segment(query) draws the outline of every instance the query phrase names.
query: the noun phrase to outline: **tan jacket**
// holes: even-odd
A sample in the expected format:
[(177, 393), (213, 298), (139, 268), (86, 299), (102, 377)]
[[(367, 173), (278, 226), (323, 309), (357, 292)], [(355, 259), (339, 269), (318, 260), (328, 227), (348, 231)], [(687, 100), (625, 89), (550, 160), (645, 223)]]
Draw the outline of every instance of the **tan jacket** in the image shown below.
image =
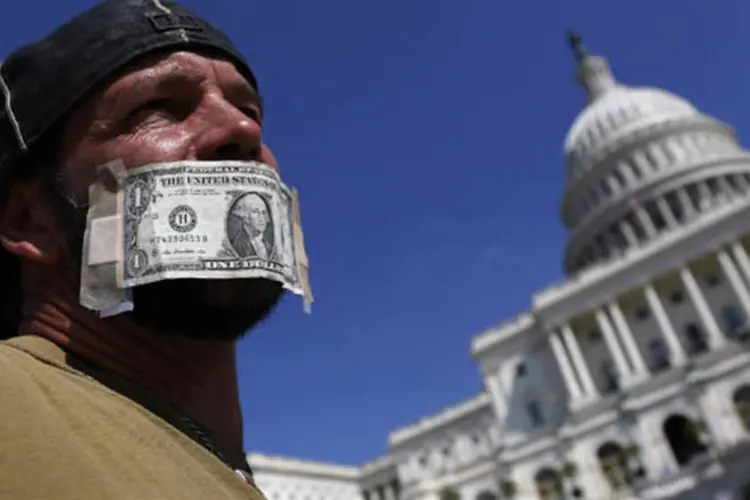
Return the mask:
[(158, 415), (167, 415), (164, 409), (126, 383), (106, 380), (96, 372), (97, 381), (79, 364), (56, 345), (38, 337), (19, 337), (0, 343), (0, 500), (264, 500), (263, 495), (215, 456)]

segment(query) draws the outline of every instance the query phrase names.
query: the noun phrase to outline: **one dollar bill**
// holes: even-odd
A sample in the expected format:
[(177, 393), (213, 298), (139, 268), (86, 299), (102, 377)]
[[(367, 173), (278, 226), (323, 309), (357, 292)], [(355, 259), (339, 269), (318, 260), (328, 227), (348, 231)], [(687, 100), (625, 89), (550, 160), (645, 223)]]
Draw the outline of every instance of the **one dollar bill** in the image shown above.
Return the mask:
[(297, 294), (305, 295), (307, 304), (312, 300), (308, 277), (308, 263), (302, 236), (297, 193), (283, 184), (276, 170), (262, 163), (248, 162), (178, 162), (166, 164), (147, 166), (123, 172), (118, 197), (118, 210), (122, 215), (124, 229), (121, 240), (122, 250), (117, 266), (117, 288), (128, 288), (165, 279), (194, 278), (202, 279), (265, 278), (282, 283), (285, 288)]

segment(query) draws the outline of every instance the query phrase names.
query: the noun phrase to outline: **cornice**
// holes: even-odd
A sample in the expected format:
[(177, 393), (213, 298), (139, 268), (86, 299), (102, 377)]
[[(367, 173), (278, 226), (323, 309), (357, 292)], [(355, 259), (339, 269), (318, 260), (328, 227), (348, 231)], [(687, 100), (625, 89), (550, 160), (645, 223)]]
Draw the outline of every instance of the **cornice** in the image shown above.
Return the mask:
[(369, 478), (383, 474), (396, 477), (396, 465), (392, 456), (388, 455), (384, 455), (364, 464), (360, 468), (360, 476), (361, 480), (366, 480)]
[(389, 436), (389, 443), (390, 447), (397, 447), (412, 439), (423, 434), (433, 431), (451, 424), (463, 418), (487, 409), (491, 407), (491, 399), (487, 393), (483, 392), (478, 395), (470, 399), (453, 406), (444, 409), (437, 413), (424, 418), (414, 424), (402, 427), (393, 431)]
[(533, 314), (528, 312), (524, 312), (510, 319), (475, 336), (471, 342), (470, 354), (472, 358), (478, 359), (484, 355), (495, 346), (522, 334), (533, 330), (537, 325)]
[(252, 469), (257, 472), (264, 472), (288, 474), (302, 475), (339, 480), (350, 481), (357, 481), (361, 472), (358, 467), (312, 461), (307, 461), (296, 458), (264, 455), (262, 454), (252, 453), (247, 455), (247, 460)]

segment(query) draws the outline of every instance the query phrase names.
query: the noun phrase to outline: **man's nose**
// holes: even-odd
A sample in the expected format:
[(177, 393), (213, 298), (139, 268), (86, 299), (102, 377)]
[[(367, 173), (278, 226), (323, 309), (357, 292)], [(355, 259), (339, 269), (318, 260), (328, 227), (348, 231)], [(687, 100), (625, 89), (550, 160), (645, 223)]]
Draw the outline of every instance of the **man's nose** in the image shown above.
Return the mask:
[(223, 98), (215, 97), (207, 105), (206, 116), (204, 127), (196, 143), (196, 156), (198, 160), (242, 160), (259, 161), (261, 154), (262, 135), (260, 123), (244, 113)]

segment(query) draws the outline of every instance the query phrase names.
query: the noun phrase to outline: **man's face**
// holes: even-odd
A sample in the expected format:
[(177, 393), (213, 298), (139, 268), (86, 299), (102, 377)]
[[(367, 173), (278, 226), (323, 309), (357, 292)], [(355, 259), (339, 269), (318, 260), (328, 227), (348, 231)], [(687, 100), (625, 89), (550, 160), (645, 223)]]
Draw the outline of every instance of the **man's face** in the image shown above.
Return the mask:
[[(231, 63), (221, 59), (185, 52), (176, 52), (144, 59), (87, 100), (73, 112), (64, 129), (60, 163), (70, 195), (77, 200), (86, 200), (88, 186), (95, 180), (95, 168), (113, 159), (121, 159), (128, 169), (149, 163), (185, 160), (258, 160), (271, 162), (261, 144), (260, 104), (258, 95)], [(282, 292), (279, 283), (260, 279), (236, 280), (169, 280), (133, 288), (134, 311), (130, 314), (137, 321), (158, 330), (183, 333), (189, 336), (220, 340), (233, 340), (266, 316), (278, 302)], [(71, 238), (79, 243), (73, 251), (79, 253), (84, 228), (80, 223)], [(77, 221), (86, 220), (84, 211), (77, 208)]]
[(243, 208), (253, 230), (261, 234), (265, 232), (269, 219), (265, 203), (256, 195), (248, 195), (245, 199), (244, 206)]

